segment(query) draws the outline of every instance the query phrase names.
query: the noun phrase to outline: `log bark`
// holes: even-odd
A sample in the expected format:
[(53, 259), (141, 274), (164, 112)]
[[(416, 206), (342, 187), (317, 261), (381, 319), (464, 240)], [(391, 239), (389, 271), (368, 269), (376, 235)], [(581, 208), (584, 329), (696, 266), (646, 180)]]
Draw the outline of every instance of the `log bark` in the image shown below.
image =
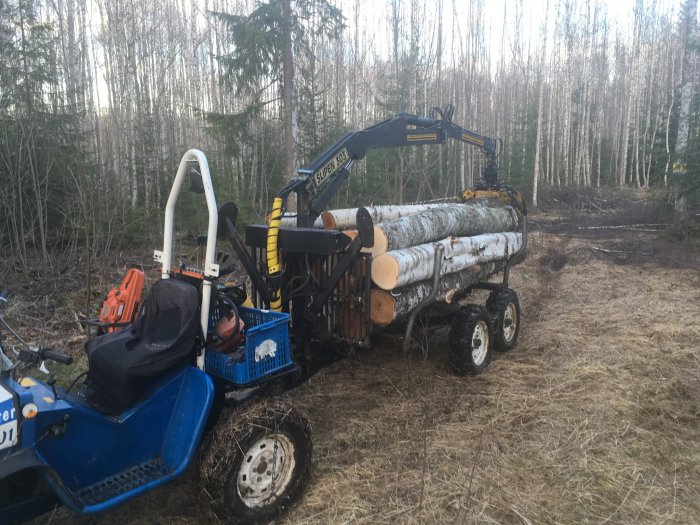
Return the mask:
[[(444, 203), (434, 203), (430, 204), (396, 205), (367, 206), (366, 208), (370, 214), (374, 224), (391, 220), (418, 213), (434, 208), (447, 206), (450, 204)], [(352, 229), (356, 228), (356, 215), (358, 208), (350, 208), (324, 211), (321, 216), (325, 229)]]
[[(432, 283), (429, 279), (390, 291), (378, 289), (371, 289), (371, 309), (370, 314), (372, 322), (378, 325), (383, 326), (408, 314), (430, 293)], [(451, 302), (452, 298), (456, 292), (479, 282), (485, 281), (490, 277), (504, 268), (505, 263), (501, 261), (495, 261), (469, 267), (459, 272), (446, 275), (440, 279), (436, 301), (444, 301)]]
[(374, 246), (370, 251), (375, 256), (383, 252), (398, 250), (427, 243), (450, 236), (464, 237), (488, 233), (508, 232), (513, 230), (517, 227), (518, 221), (517, 213), (510, 207), (494, 208), (478, 205), (454, 204), (448, 206), (444, 206), (375, 225), (374, 232)]
[(470, 266), (498, 260), (506, 260), (522, 248), (522, 234), (513, 232), (503, 233), (487, 234), (470, 237), (451, 237), (437, 242), (379, 254), (372, 260), (371, 275), (373, 282), (382, 289), (389, 290), (431, 278), (434, 271), (434, 257), (436, 246), (441, 245), (445, 248), (440, 269), (441, 276), (460, 271)]
[[(297, 221), (296, 214), (292, 214), (288, 216), (286, 215), (282, 215), (280, 226), (287, 227), (291, 227), (293, 228), (297, 226)], [(323, 222), (321, 217), (318, 217), (312, 225), (313, 228), (322, 229), (323, 227)], [(269, 214), (265, 221), (269, 224)]]

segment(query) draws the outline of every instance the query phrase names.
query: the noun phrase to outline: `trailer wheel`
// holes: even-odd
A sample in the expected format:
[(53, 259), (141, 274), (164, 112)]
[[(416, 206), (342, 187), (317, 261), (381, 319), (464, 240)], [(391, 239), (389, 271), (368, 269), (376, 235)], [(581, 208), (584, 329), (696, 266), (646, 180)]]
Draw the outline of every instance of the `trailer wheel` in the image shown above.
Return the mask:
[(519, 333), (520, 325), (520, 307), (518, 297), (516, 292), (508, 287), (491, 294), (487, 301), (486, 306), (493, 319), (494, 335), (494, 346), (495, 350), (503, 352), (508, 351), (515, 347)]
[(276, 403), (266, 403), (258, 404), (224, 415), (214, 429), (200, 467), (202, 487), (218, 517), (225, 523), (266, 523), (282, 513), (301, 494), (310, 473), (312, 446), (310, 425), (307, 419), (295, 409)]
[(465, 305), (453, 317), (450, 327), (449, 338), (449, 362), (453, 369), (460, 375), (468, 374), (477, 375), (482, 373), (489, 366), (492, 355), (492, 332), (491, 319), (486, 309), (478, 305)]

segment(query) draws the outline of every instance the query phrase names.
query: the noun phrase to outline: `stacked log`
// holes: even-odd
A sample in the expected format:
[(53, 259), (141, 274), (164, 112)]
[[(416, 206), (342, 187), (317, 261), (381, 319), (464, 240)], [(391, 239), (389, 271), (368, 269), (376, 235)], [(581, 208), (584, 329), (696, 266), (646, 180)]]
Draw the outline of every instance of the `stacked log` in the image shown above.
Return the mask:
[(430, 242), (452, 236), (469, 236), (487, 233), (492, 233), (512, 231), (517, 228), (518, 220), (517, 213), (510, 207), (494, 208), (478, 205), (451, 204), (431, 209), (424, 212), (408, 216), (375, 225), (374, 236), (374, 246), (371, 251), (374, 256), (387, 251), (397, 250)]
[[(432, 280), (425, 280), (390, 291), (375, 288), (371, 290), (371, 308), (370, 313), (372, 322), (378, 325), (383, 326), (409, 314), (423, 299), (429, 295), (432, 287)], [(468, 267), (456, 273), (448, 274), (440, 279), (436, 301), (452, 302), (452, 298), (455, 293), (469, 286), (485, 281), (491, 276), (503, 269), (505, 265), (505, 261), (497, 261)]]
[[(504, 269), (507, 260), (522, 249), (522, 235), (516, 231), (520, 219), (514, 208), (493, 203), (479, 202), (470, 204), (438, 203), (394, 206), (366, 206), (374, 222), (374, 247), (362, 250), (372, 253), (371, 277), (375, 286), (371, 292), (371, 321), (381, 327), (408, 314), (431, 292), (436, 245), (441, 244), (444, 248), (440, 268), (440, 275), (436, 300), (451, 302), (455, 293), (483, 281)], [(356, 224), (357, 208), (325, 211), (314, 223), (312, 227), (342, 230), (351, 238), (357, 237)], [(282, 225), (296, 226), (296, 217), (283, 217)]]
[[(374, 224), (392, 220), (418, 213), (426, 211), (433, 208), (444, 207), (446, 203), (426, 203), (422, 204), (390, 205), (368, 206), (364, 208), (369, 212)], [(359, 208), (348, 208), (344, 209), (328, 210), (323, 212), (314, 222), (312, 228), (319, 228), (342, 230), (351, 230), (356, 228), (356, 215)], [(284, 214), (281, 220), (281, 226), (288, 227), (296, 227), (296, 214)]]
[(440, 274), (436, 299), (450, 302), (455, 293), (483, 281), (503, 270), (508, 259), (522, 249), (522, 234), (515, 231), (519, 222), (518, 214), (510, 206), (492, 207), (482, 205), (448, 204), (374, 225), (374, 247), (369, 250), (372, 254), (371, 278), (375, 286), (371, 292), (371, 321), (378, 325), (385, 325), (410, 313), (431, 291), (436, 249), (439, 244), (444, 248), (440, 266)]
[[(297, 225), (297, 218), (296, 214), (284, 214), (281, 219), (280, 226), (284, 227), (295, 228)], [(318, 217), (314, 222), (311, 227), (318, 229), (322, 229), (324, 227), (322, 218)], [(267, 221), (269, 223), (269, 216)]]
[[(445, 203), (428, 203), (424, 204), (368, 206), (364, 208), (369, 212), (374, 224), (388, 221), (423, 212), (433, 208), (444, 207)], [(356, 216), (358, 208), (351, 208), (347, 209), (342, 209), (325, 211), (321, 214), (323, 227), (327, 229), (336, 229), (343, 230), (356, 228)]]
[(371, 277), (375, 284), (386, 291), (409, 284), (431, 278), (434, 272), (434, 257), (437, 246), (441, 244), (444, 248), (440, 269), (440, 276), (457, 272), (465, 268), (487, 262), (506, 259), (521, 249), (522, 237), (520, 233), (509, 232), (478, 235), (470, 237), (449, 237), (437, 242), (379, 254), (372, 259)]

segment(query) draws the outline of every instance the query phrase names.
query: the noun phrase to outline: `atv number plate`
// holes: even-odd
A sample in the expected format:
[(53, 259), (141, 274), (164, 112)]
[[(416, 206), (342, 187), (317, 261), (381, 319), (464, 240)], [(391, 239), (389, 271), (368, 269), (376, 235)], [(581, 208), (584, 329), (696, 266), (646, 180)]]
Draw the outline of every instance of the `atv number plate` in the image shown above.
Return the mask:
[(17, 416), (12, 394), (4, 387), (0, 385), (0, 450), (11, 447), (17, 444), (18, 440), (18, 431)]

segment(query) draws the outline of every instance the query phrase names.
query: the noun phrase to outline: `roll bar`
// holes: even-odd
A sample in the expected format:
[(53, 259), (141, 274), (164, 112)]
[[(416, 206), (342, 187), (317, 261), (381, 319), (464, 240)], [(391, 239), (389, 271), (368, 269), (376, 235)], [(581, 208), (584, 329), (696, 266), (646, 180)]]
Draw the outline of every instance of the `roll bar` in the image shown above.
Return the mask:
[[(205, 339), (207, 335), (212, 288), (212, 278), (219, 277), (219, 265), (215, 263), (216, 243), (218, 220), (217, 206), (207, 159), (202, 151), (195, 149), (191, 149), (185, 153), (181, 160), (166, 206), (164, 228), (163, 251), (154, 250), (154, 261), (162, 263), (161, 274), (161, 279), (169, 279), (172, 262), (172, 256), (174, 221), (174, 210), (185, 176), (188, 172), (188, 163), (196, 161), (199, 165), (209, 216), (205, 260), (200, 317), (201, 328)], [(204, 348), (197, 357), (197, 367), (204, 370)]]

